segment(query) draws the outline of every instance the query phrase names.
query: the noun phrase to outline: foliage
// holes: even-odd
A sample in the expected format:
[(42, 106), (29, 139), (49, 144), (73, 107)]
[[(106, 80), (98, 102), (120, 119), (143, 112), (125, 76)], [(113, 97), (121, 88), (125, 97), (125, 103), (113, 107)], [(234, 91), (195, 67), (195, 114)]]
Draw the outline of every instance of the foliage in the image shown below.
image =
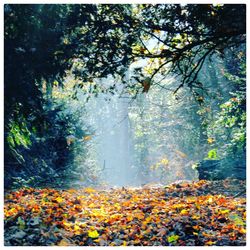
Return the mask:
[[(54, 166), (59, 172), (65, 170), (77, 149), (72, 150), (68, 148), (66, 137), (72, 135), (70, 127), (75, 125), (61, 115), (67, 106), (66, 102), (55, 112), (56, 107), (49, 101), (55, 88), (64, 84), (66, 75), (74, 76), (75, 80), (72, 85), (73, 93), (69, 95), (77, 100), (80, 89), (88, 98), (107, 92), (113, 94), (121, 88), (120, 84), (97, 81), (111, 76), (123, 83), (123, 92), (132, 96), (138, 96), (141, 91), (145, 95), (156, 86), (160, 86), (159, 77), (174, 74), (177, 80), (175, 85), (171, 86), (170, 93), (174, 93), (174, 98), (177, 102), (187, 91), (186, 87), (190, 88), (193, 98), (191, 102), (184, 101), (180, 110), (186, 108), (195, 100), (202, 106), (206, 101), (202, 93), (210, 89), (208, 81), (201, 81), (201, 71), (209, 60), (214, 61), (215, 56), (228, 59), (234, 58), (228, 51), (232, 49), (238, 49), (245, 44), (246, 6), (242, 4), (230, 5), (192, 4), (188, 5), (172, 4), (94, 4), (56, 5), (44, 4), (32, 5), (6, 4), (4, 8), (4, 33), (5, 99), (5, 171), (8, 176), (13, 174), (12, 170), (32, 175), (37, 166)], [(232, 128), (231, 149), (235, 151), (236, 145), (241, 149), (245, 146), (245, 114), (238, 107), (244, 103), (244, 86), (233, 94), (230, 109), (224, 106), (214, 130), (224, 125)], [(201, 130), (194, 130), (181, 151), (189, 152), (189, 142), (193, 144), (200, 140), (200, 145), (205, 136)], [(141, 148), (140, 165), (144, 164), (149, 142), (143, 144), (138, 140), (145, 140), (146, 130), (141, 139), (136, 138), (136, 142)], [(240, 81), (244, 76), (237, 74), (237, 65), (230, 74), (229, 81), (235, 82)], [(36, 153), (44, 156), (39, 158), (38, 163), (32, 163), (31, 152), (37, 160)], [(57, 157), (64, 157), (68, 154), (68, 159), (64, 162), (58, 161)], [(129, 79), (128, 70), (133, 65), (134, 73)], [(186, 126), (185, 139), (191, 127)], [(191, 121), (198, 116), (192, 114)], [(66, 92), (60, 98), (65, 94), (65, 99), (69, 100)], [(55, 143), (50, 139), (55, 136)], [(59, 141), (63, 146), (58, 148)], [(57, 163), (62, 167), (55, 167)], [(175, 135), (180, 131), (176, 129)], [(144, 65), (139, 63), (144, 60)], [(164, 85), (162, 89), (169, 87)], [(163, 102), (166, 97), (162, 96)]]
[[(48, 185), (55, 186), (67, 185), (70, 179), (73, 186), (75, 180), (82, 179), (82, 183), (86, 182), (86, 179), (88, 175), (82, 176), (83, 169), (75, 159), (75, 153), (80, 157), (85, 157), (86, 153), (85, 147), (87, 143), (85, 139), (85, 133), (84, 128), (89, 129), (79, 119), (78, 110), (65, 110), (62, 101), (58, 100), (58, 104), (53, 104), (53, 108), (43, 112), (43, 130), (30, 133), (30, 146), (29, 148), (21, 146), (14, 148), (14, 153), (18, 158), (20, 162), (11, 168), (7, 168), (14, 163), (6, 160), (5, 177), (5, 184), (6, 188), (13, 187), (11, 188), (16, 188), (24, 186), (44, 186)], [(68, 142), (69, 138), (73, 139), (71, 143)]]
[[(210, 56), (215, 53), (223, 54), (225, 49), (245, 42), (245, 5), (196, 5), (160, 4), (156, 5), (148, 4), (141, 4), (137, 5), (93, 5), (82, 20), (82, 10), (85, 6), (74, 6), (75, 21), (79, 23), (84, 21), (85, 26), (81, 27), (72, 27), (69, 34), (65, 35), (68, 47), (77, 58), (77, 65), (74, 71), (82, 80), (86, 81), (89, 79), (106, 77), (108, 74), (119, 75), (124, 81), (125, 87), (132, 90), (135, 94), (140, 90), (137, 88), (143, 88), (143, 92), (147, 92), (150, 86), (154, 84), (153, 79), (158, 72), (164, 74), (174, 72), (180, 75), (180, 80), (181, 84), (176, 88), (175, 93), (185, 85), (190, 87), (192, 91), (196, 94), (196, 89), (202, 86), (197, 77), (206, 59)], [(129, 85), (126, 81), (125, 72), (127, 65), (142, 59), (140, 58), (148, 59), (148, 65), (144, 67), (137, 66), (137, 75)], [(86, 49), (85, 43), (89, 45)], [(92, 33), (95, 29), (95, 35)], [(233, 26), (231, 21), (233, 19)]]
[[(13, 149), (17, 146), (23, 145), (26, 149), (27, 148), (31, 145), (30, 136), (30, 132), (27, 127), (27, 126), (24, 121), (18, 123), (12, 120), (9, 126), (10, 128), (9, 136), (8, 134), (7, 140), (11, 148)], [(21, 116), (19, 120), (23, 120)]]
[(212, 160), (216, 160), (217, 158), (217, 149), (213, 149), (209, 151), (208, 154), (207, 158)]
[[(5, 118), (4, 122), (5, 130), (5, 185), (8, 186), (12, 174), (14, 178), (18, 175), (26, 180), (34, 175), (38, 168), (38, 175), (43, 167), (43, 161), (48, 161), (47, 157), (51, 156), (56, 146), (52, 142), (51, 138), (46, 138), (46, 131), (50, 137), (54, 133), (56, 144), (60, 139), (55, 137), (61, 133), (50, 128), (54, 121), (50, 120), (57, 116), (54, 111), (49, 112), (49, 106), (46, 102), (44, 96), (49, 94), (49, 87), (53, 78), (60, 74), (64, 74), (65, 69), (60, 67), (60, 63), (54, 60), (54, 53), (60, 45), (60, 37), (62, 34), (62, 30), (58, 29), (59, 26), (63, 27), (65, 7), (53, 5), (12, 5), (6, 4), (4, 8), (4, 13), (5, 17), (4, 24), (4, 47), (5, 51), (4, 56), (5, 80)], [(43, 160), (41, 157), (44, 153), (40, 152), (46, 148), (48, 154)], [(47, 162), (46, 166), (52, 164)], [(33, 156), (35, 159), (28, 159)], [(64, 128), (61, 127), (61, 132)]]
[[(131, 129), (133, 131), (134, 155), (136, 162), (136, 166), (141, 166), (141, 172), (144, 171), (144, 182), (149, 181), (157, 180), (164, 183), (182, 179), (194, 180), (196, 177), (195, 172), (191, 167), (193, 161), (200, 161), (202, 157), (201, 153), (204, 142), (200, 142), (200, 130), (199, 116), (195, 113), (196, 103), (192, 97), (191, 93), (182, 94), (181, 101), (174, 98), (169, 94), (171, 90), (175, 88), (178, 83), (175, 79), (161, 77), (165, 79), (161, 83), (150, 90), (146, 95), (142, 94), (138, 95), (136, 100), (131, 103), (129, 110)], [(166, 99), (166, 96), (171, 97)]]
[[(6, 5), (5, 7), (5, 56), (4, 60), (5, 66), (5, 187), (9, 187), (14, 180), (13, 187), (44, 185), (46, 182), (55, 185), (60, 185), (69, 178), (78, 177), (79, 173), (73, 173), (77, 166), (72, 163), (75, 149), (77, 144), (70, 147), (67, 143), (67, 137), (75, 133), (79, 136), (84, 136), (83, 130), (79, 127), (83, 126), (77, 119), (76, 113), (65, 112), (67, 106), (65, 100), (54, 103), (52, 95), (54, 85), (61, 86), (68, 66), (65, 62), (62, 56), (62, 47), (64, 43), (61, 39), (66, 28), (67, 19), (70, 12), (70, 7), (63, 5)], [(85, 150), (81, 150), (83, 155)]]
[[(133, 55), (138, 58), (141, 57), (155, 59), (152, 64), (153, 72), (150, 77), (151, 81), (158, 72), (164, 74), (171, 72), (175, 72), (180, 75), (180, 80), (181, 84), (176, 88), (175, 93), (183, 86), (189, 86), (196, 96), (199, 93), (195, 92), (202, 87), (203, 83), (199, 82), (197, 78), (205, 60), (216, 52), (223, 53), (224, 49), (244, 43), (245, 37), (245, 5), (216, 5), (218, 6), (210, 5), (162, 5), (143, 5), (137, 6), (137, 14), (135, 14), (135, 19), (138, 19), (138, 29), (141, 35), (139, 44), (141, 49)], [(158, 44), (152, 50), (147, 42), (151, 40)], [(234, 16), (235, 17), (233, 25), (231, 21)], [(243, 13), (240, 18), (238, 13)]]
[(210, 124), (210, 129), (214, 130), (214, 134), (217, 138), (220, 136), (228, 137), (229, 144), (227, 144), (225, 149), (228, 153), (235, 154), (243, 150), (244, 152), (246, 145), (246, 91), (246, 87), (245, 80), (241, 78), (241, 82), (237, 86), (237, 91), (229, 93), (233, 96), (226, 102), (220, 105), (220, 111), (217, 116), (214, 123)]
[(5, 244), (19, 246), (23, 245), (96, 246), (167, 246), (242, 245), (246, 244), (246, 198), (232, 198), (230, 191), (237, 192), (246, 184), (238, 182), (225, 180), (220, 182), (210, 182), (206, 181), (177, 183), (164, 187), (152, 187), (148, 186), (140, 189), (125, 188), (109, 190), (96, 190), (89, 188), (76, 190), (72, 189), (66, 190), (23, 188), (19, 190), (6, 193), (4, 210), (5, 220)]
[(210, 149), (215, 147), (218, 149), (218, 153), (219, 158), (228, 160), (225, 164), (228, 168), (237, 167), (241, 169), (245, 169), (246, 147), (246, 81), (245, 77), (246, 73), (245, 60), (245, 54), (241, 49), (234, 51), (238, 56), (230, 64), (225, 66), (224, 72), (224, 76), (231, 86), (229, 92), (228, 99), (220, 101), (218, 107), (217, 111), (213, 113), (207, 121), (206, 131), (208, 138), (213, 138), (210, 141)]

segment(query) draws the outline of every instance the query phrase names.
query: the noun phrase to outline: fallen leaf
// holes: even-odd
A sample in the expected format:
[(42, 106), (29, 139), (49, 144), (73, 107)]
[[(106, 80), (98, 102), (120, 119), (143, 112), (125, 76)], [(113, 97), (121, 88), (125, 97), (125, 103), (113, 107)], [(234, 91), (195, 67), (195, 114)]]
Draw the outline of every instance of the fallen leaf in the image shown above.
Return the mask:
[(98, 234), (97, 230), (92, 230), (94, 231), (90, 230), (88, 232), (88, 236), (91, 238), (98, 238), (99, 236), (99, 232)]

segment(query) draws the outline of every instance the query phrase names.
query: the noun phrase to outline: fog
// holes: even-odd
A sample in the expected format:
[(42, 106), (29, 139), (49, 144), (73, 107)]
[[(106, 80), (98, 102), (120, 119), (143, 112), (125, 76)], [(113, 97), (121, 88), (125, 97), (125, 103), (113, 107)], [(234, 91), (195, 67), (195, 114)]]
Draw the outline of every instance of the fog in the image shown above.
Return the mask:
[[(176, 138), (176, 125), (180, 121), (176, 112), (176, 116), (172, 116), (176, 111), (168, 108), (172, 105), (176, 109), (176, 103), (172, 100), (165, 102), (166, 106), (160, 104), (163, 100), (167, 99), (168, 93), (163, 93), (161, 89), (156, 89), (150, 93), (140, 93), (135, 100), (125, 95), (121, 95), (121, 91), (114, 94), (102, 94), (90, 99), (86, 104), (84, 118), (85, 122), (90, 125), (94, 132), (91, 137), (92, 149), (96, 152), (90, 156), (99, 170), (99, 180), (108, 187), (138, 186), (150, 183), (159, 184), (165, 184), (173, 182), (177, 180), (192, 180), (197, 178), (196, 173), (191, 167), (190, 157), (181, 151), (180, 138)], [(107, 78), (100, 83), (107, 84)], [(113, 83), (114, 79), (108, 79), (109, 83)], [(172, 84), (169, 78), (167, 84)], [(166, 132), (166, 126), (169, 128)], [(181, 133), (181, 128), (178, 133)], [(167, 102), (173, 103), (171, 105)]]

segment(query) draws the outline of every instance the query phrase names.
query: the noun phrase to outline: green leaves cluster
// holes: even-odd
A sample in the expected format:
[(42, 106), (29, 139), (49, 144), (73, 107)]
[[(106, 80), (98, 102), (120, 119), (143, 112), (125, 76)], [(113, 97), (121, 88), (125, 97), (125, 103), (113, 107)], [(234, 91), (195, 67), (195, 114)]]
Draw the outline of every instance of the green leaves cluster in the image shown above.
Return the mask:
[(9, 144), (12, 148), (14, 148), (21, 145), (27, 148), (31, 145), (31, 141), (30, 138), (31, 132), (28, 130), (27, 125), (24, 120), (20, 123), (18, 123), (14, 121), (10, 124), (10, 131), (7, 137), (7, 140)]
[(226, 149), (227, 153), (234, 154), (240, 154), (245, 151), (246, 143), (246, 87), (245, 78), (241, 77), (240, 82), (238, 77), (234, 78), (231, 74), (232, 77), (228, 78), (235, 84), (236, 91), (229, 93), (232, 97), (224, 103), (220, 105), (220, 110), (216, 116), (214, 123), (210, 124), (209, 129), (214, 132), (214, 135), (219, 139), (220, 136), (225, 138), (227, 142)]

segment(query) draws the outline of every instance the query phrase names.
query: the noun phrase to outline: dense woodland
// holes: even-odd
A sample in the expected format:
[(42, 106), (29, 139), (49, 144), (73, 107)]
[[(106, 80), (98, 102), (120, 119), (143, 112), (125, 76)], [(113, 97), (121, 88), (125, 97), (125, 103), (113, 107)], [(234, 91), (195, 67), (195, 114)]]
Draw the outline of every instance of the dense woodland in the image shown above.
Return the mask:
[[(190, 4), (186, 5), (168, 4), (5, 4), (4, 9), (4, 176), (5, 198), (5, 245), (12, 245), (170, 245), (245, 245), (246, 127), (246, 6), (242, 4)], [(203, 221), (211, 216), (212, 220)]]

